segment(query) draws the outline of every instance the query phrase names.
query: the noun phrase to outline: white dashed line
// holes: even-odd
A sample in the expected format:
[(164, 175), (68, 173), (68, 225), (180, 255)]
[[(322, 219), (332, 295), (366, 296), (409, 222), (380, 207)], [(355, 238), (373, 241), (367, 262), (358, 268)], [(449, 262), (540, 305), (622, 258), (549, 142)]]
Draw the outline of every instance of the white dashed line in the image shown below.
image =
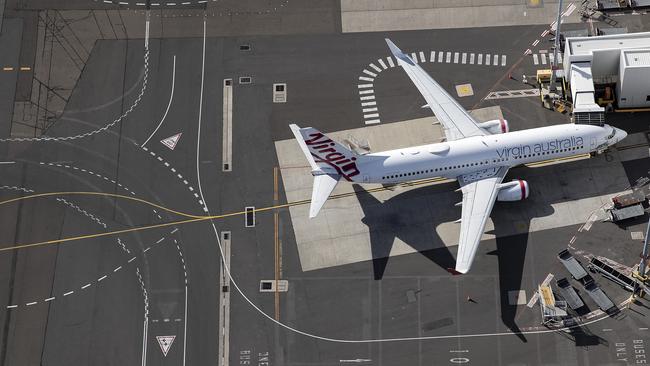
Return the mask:
[(67, 296), (73, 294), (74, 292), (74, 290), (71, 290), (71, 291), (64, 293), (63, 296)]

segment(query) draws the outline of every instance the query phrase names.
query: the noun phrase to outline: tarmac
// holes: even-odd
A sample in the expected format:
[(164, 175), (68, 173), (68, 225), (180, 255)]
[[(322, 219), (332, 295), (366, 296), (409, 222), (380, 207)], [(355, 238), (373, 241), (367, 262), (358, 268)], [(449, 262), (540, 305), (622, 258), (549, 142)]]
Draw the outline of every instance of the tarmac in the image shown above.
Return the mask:
[[(445, 271), (454, 258), (454, 245), (432, 247), (434, 216), (444, 223), (457, 218), (458, 211), (434, 209), (455, 200), (453, 183), (359, 194), (327, 204), (350, 207), (347, 228), (374, 237), (386, 249), (398, 237), (410, 254), (369, 256), (367, 242), (364, 260), (347, 261), (340, 246), (336, 266), (307, 270), (303, 245), (304, 205), (290, 209), (273, 207), (303, 196), (312, 182), (300, 155), (277, 154), (278, 145), (291, 149), (289, 123), (308, 124), (339, 137), (366, 127), (358, 92), (362, 71), (388, 54), (383, 38), (388, 36), (408, 52), (441, 51), (461, 54), (460, 62), (427, 62), (424, 66), (448, 91), (469, 81), (475, 94), (458, 100), (468, 110), (498, 105), (513, 130), (566, 122), (566, 116), (541, 109), (536, 98), (481, 100), (491, 90), (523, 89), (522, 82), (506, 78), (508, 73), (529, 73), (536, 68), (531, 57), (521, 55), (547, 26), (431, 30), (379, 33), (338, 34), (333, 14), (341, 14), (336, 1), (322, 1), (310, 13), (305, 5), (290, 3), (282, 10), (256, 26), (257, 15), (164, 18), (164, 39), (149, 39), (149, 53), (129, 26), (145, 29), (139, 10), (90, 7), (122, 14), (131, 39), (100, 39), (94, 45), (61, 117), (46, 133), (50, 140), (2, 140), (7, 150), (2, 163), (2, 200), (41, 192), (88, 191), (125, 195), (193, 215), (217, 214), (213, 220), (0, 253), (0, 289), (6, 302), (0, 308), (0, 362), (4, 365), (59, 364), (275, 364), (279, 365), (356, 363), (381, 365), (436, 364), (489, 360), (491, 364), (614, 364), (647, 345), (647, 301), (633, 306), (615, 318), (598, 316), (579, 328), (555, 333), (540, 326), (539, 309), (509, 304), (510, 291), (523, 291), (527, 301), (547, 274), (567, 275), (555, 257), (574, 238), (575, 253), (605, 255), (627, 264), (637, 261), (639, 243), (629, 233), (641, 231), (646, 222), (636, 221), (621, 227), (596, 221), (589, 231), (580, 231), (579, 217), (603, 198), (647, 174), (648, 150), (642, 133), (631, 136), (630, 148), (567, 164), (513, 169), (512, 175), (530, 181), (535, 194), (517, 206), (496, 205), (493, 230), (482, 242), (471, 274), (458, 278)], [(176, 221), (183, 217), (150, 205), (121, 198), (67, 195), (3, 205), (0, 238), (1, 247)], [(402, 72), (383, 71), (373, 86), (382, 122), (363, 131), (404, 131), (391, 140), (382, 133), (359, 133), (375, 150), (413, 141), (432, 141), (437, 135), (419, 94)], [(232, 79), (232, 140), (223, 133), (224, 79)], [(506, 66), (462, 64), (462, 52), (506, 56)], [(230, 232), (229, 274), (224, 274), (218, 236)], [(597, 281), (616, 303), (623, 303), (629, 294), (597, 276)], [(287, 82), (287, 104), (272, 103), (272, 83)], [(287, 292), (260, 292), (260, 281), (287, 280)], [(250, 32), (243, 37), (224, 37), (220, 32), (233, 23)], [(248, 206), (270, 209), (255, 212), (255, 225), (248, 228), (242, 211)], [(224, 171), (222, 153), (229, 143), (232, 148), (232, 171)], [(275, 22), (282, 23), (277, 35), (256, 36)], [(616, 126), (644, 132), (637, 122), (622, 120)], [(194, 8), (171, 11), (168, 15), (195, 14)], [(160, 142), (181, 133), (173, 148)], [(291, 157), (299, 167), (293, 171), (283, 163)], [(555, 222), (572, 214), (575, 224)], [(447, 225), (442, 233), (451, 237), (456, 228)], [(252, 84), (239, 84), (241, 76), (251, 76)], [(220, 285), (223, 276), (232, 276), (226, 289)], [(10, 138), (8, 126), (3, 126), (1, 139)], [(251, 44), (251, 51), (240, 51), (242, 43)], [(230, 355), (224, 362), (220, 346)]]

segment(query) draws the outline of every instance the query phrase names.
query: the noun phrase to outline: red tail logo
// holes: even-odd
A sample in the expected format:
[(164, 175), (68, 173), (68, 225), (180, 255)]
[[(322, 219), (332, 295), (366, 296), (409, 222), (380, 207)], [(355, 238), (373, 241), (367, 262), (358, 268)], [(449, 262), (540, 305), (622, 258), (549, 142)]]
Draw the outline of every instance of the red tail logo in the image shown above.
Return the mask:
[(331, 166), (342, 176), (348, 181), (352, 181), (351, 177), (358, 175), (360, 172), (355, 162), (357, 158), (353, 156), (348, 158), (344, 153), (340, 152), (335, 149), (336, 143), (319, 132), (309, 134), (310, 139), (304, 141), (310, 149), (312, 154), (316, 162), (322, 162)]

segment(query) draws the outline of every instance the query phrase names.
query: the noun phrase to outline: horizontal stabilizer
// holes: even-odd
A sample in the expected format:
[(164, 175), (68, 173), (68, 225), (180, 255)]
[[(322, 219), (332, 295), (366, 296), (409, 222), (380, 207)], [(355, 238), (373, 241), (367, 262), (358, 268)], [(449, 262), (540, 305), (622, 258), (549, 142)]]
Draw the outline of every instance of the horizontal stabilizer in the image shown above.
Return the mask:
[(316, 217), (319, 212), (324, 204), (327, 200), (331, 193), (334, 189), (339, 181), (340, 175), (326, 174), (316, 175), (314, 179), (311, 203), (309, 217), (312, 218)]

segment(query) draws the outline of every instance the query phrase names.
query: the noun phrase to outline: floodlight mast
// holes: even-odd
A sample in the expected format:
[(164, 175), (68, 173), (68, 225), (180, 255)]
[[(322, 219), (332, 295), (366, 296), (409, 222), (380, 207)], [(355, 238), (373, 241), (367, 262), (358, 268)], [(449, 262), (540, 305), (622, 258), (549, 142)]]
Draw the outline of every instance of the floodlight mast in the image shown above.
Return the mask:
[(549, 91), (554, 92), (556, 91), (556, 85), (555, 87), (556, 79), (556, 71), (558, 68), (558, 53), (560, 42), (560, 30), (562, 11), (563, 0), (559, 0), (558, 5), (558, 9), (555, 34), (553, 56), (553, 61), (551, 65), (551, 78), (549, 87)]

